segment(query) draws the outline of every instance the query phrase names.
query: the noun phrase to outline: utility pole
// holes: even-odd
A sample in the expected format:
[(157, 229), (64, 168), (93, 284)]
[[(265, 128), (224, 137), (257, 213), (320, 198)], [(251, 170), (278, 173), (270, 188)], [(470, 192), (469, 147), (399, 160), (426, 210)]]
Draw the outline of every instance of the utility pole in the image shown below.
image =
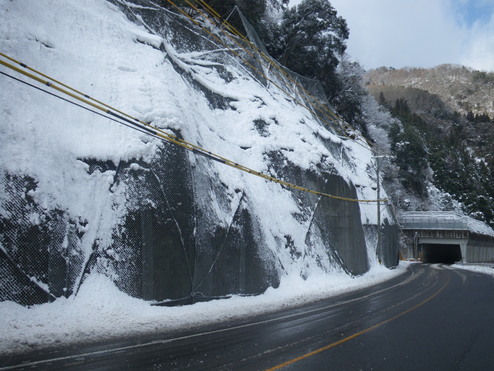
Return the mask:
[(377, 190), (376, 188), (377, 194), (377, 241), (376, 252), (379, 264), (381, 264), (381, 256), (380, 252), (381, 240), (381, 217), (380, 206), (381, 208), (380, 201), (380, 167), (381, 163), (380, 159), (383, 158), (380, 156), (376, 156), (377, 169), (376, 174), (377, 172)]
[(377, 236), (376, 253), (378, 261), (381, 265), (381, 204), (380, 185), (381, 187), (380, 181), (381, 159), (391, 157), (393, 157), (388, 155), (377, 155), (372, 157), (376, 160), (376, 174), (377, 178), (376, 180), (377, 202)]

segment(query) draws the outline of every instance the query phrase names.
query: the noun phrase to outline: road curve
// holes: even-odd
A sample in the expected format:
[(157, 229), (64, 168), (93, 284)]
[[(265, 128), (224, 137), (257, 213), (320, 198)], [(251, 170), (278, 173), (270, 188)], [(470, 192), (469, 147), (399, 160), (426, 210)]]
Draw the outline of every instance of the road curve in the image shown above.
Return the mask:
[(135, 339), (125, 339), (106, 344), (90, 345), (22, 355), (0, 360), (0, 369), (37, 368), (41, 369), (102, 370), (140, 369), (167, 370), (173, 369), (298, 370), (494, 370), (494, 279), (490, 276), (470, 272), (444, 265), (412, 264), (407, 273), (382, 284), (301, 307), (248, 319), (242, 322), (230, 323), (221, 328), (207, 328), (194, 332)]

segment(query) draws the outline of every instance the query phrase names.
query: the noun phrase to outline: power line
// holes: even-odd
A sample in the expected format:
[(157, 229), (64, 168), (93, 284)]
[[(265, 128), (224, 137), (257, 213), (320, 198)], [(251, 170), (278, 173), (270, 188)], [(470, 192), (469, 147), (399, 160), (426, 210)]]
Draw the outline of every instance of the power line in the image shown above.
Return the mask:
[(16, 81), (38, 90), (49, 95), (66, 102), (73, 105), (90, 112), (110, 120), (134, 130), (139, 131), (145, 134), (150, 135), (154, 135), (148, 131), (131, 125), (127, 123), (120, 121), (112, 117), (107, 116), (88, 107), (86, 107), (61, 96), (53, 93), (47, 90), (15, 77), (4, 72), (0, 70), (0, 74), (1, 74)]
[[(91, 110), (67, 99), (62, 100), (88, 110), (94, 114), (96, 109), (100, 115), (113, 121), (126, 126), (130, 125), (134, 129), (156, 137), (163, 141), (167, 141), (186, 149), (194, 153), (237, 169), (262, 178), (271, 182), (277, 183), (286, 187), (313, 194), (343, 201), (365, 203), (373, 203), (386, 200), (361, 200), (337, 196), (299, 186), (279, 179), (242, 165), (184, 140), (129, 115), (93, 98), (77, 90), (10, 57), (3, 53), (0, 53), (1, 56), (20, 65), (20, 66), (32, 72), (26, 71), (0, 59), (0, 64), (6, 67), (57, 91), (91, 107)], [(62, 99), (62, 97), (54, 94), (49, 94), (55, 97)], [(45, 89), (37, 88), (38, 90), (48, 93)], [(50, 80), (50, 81), (35, 75), (33, 73), (44, 77)], [(23, 82), (24, 81), (13, 77), (17, 81)], [(27, 84), (28, 86), (35, 87), (31, 84)]]

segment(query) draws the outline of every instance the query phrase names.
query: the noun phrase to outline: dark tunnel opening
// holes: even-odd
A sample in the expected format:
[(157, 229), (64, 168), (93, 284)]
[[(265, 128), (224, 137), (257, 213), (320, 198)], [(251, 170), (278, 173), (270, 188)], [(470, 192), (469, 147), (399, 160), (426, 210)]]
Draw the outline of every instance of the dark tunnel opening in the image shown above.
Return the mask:
[(453, 264), (454, 262), (462, 260), (460, 245), (448, 244), (422, 244), (422, 261), (425, 263), (436, 263)]

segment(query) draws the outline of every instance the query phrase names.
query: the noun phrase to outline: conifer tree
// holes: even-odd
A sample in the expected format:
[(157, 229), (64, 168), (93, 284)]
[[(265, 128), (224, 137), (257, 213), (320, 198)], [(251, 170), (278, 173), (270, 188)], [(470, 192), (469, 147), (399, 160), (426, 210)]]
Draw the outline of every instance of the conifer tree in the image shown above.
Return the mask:
[(271, 55), (288, 68), (306, 77), (318, 79), (322, 84), (329, 99), (334, 98), (339, 87), (336, 71), (339, 61), (346, 48), (346, 41), (349, 35), (349, 31), (345, 20), (339, 16), (328, 0), (304, 0), (298, 6), (287, 10), (284, 14), (281, 23), (267, 41), (267, 46)]

